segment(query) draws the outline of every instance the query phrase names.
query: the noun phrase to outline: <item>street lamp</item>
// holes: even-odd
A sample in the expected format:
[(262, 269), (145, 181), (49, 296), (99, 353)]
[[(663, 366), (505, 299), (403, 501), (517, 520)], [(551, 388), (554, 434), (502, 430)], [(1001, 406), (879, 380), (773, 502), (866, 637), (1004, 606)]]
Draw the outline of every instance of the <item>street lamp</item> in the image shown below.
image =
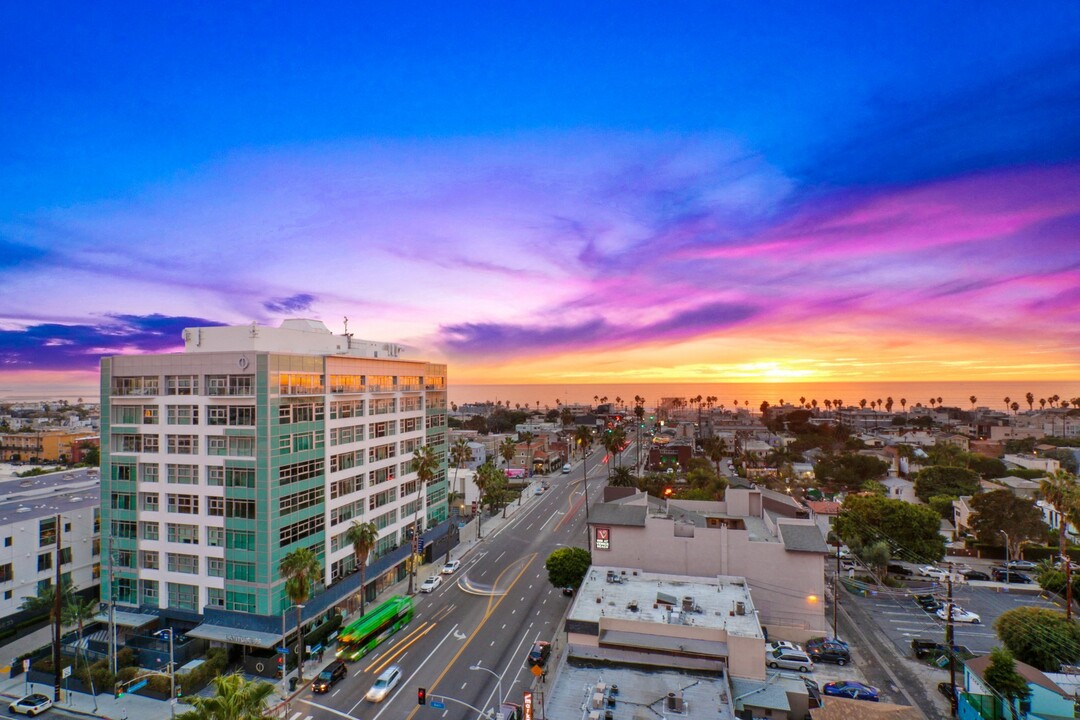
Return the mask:
[(480, 664), (468, 666), (470, 670), (482, 670), (494, 676), (497, 681), (498, 694), (497, 707), (501, 709), (503, 697), (501, 682), (501, 676), (490, 669), (481, 666)]
[(158, 633), (167, 633), (169, 644), (169, 666), (170, 688), (170, 700), (171, 716), (175, 718), (175, 705), (176, 699), (175, 676), (174, 643), (174, 633), (172, 628), (165, 628)]
[[(287, 675), (287, 655), (286, 632), (286, 615), (290, 609), (304, 609), (305, 605), (301, 604), (295, 604), (287, 607), (282, 610), (282, 643), (280, 649), (282, 656), (282, 694), (287, 700), (288, 696), (286, 687)], [(298, 638), (298, 671), (303, 658), (300, 654), (302, 650), (302, 639)], [(297, 629), (299, 635), (300, 626), (298, 622)]]

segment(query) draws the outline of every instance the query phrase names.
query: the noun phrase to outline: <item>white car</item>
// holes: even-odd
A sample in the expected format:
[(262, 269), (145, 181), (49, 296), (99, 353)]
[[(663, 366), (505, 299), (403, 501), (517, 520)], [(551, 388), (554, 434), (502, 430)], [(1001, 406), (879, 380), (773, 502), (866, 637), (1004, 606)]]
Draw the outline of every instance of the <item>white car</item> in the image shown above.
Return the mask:
[(572, 470), (572, 466), (568, 463), (562, 466), (562, 473), (565, 474), (569, 474)]
[(918, 570), (920, 575), (931, 578), (938, 581), (945, 581), (948, 577), (948, 573), (946, 570), (930, 565), (920, 566)]
[(50, 698), (43, 694), (35, 693), (23, 697), (13, 702), (9, 706), (10, 713), (24, 714), (30, 716), (35, 716), (44, 712), (53, 706), (53, 702)]
[(430, 593), (437, 589), (442, 583), (442, 577), (439, 575), (432, 575), (423, 582), (419, 587), (419, 591), (423, 593)]
[[(952, 618), (953, 622), (966, 623), (980, 623), (981, 619), (978, 614), (965, 610), (959, 606), (952, 605)], [(938, 610), (936, 614), (941, 620), (946, 620), (948, 616), (947, 610), (949, 606), (945, 606)]]
[(440, 573), (444, 575), (448, 575), (452, 574), (457, 571), (461, 564), (461, 560), (451, 560), (443, 565), (440, 571)]
[(778, 650), (790, 650), (798, 652), (803, 652), (803, 648), (799, 645), (788, 641), (774, 641), (772, 642), (766, 643), (766, 653), (771, 654)]
[(378, 677), (375, 683), (367, 693), (365, 697), (369, 702), (382, 702), (391, 692), (401, 679), (402, 671), (397, 665), (391, 665)]

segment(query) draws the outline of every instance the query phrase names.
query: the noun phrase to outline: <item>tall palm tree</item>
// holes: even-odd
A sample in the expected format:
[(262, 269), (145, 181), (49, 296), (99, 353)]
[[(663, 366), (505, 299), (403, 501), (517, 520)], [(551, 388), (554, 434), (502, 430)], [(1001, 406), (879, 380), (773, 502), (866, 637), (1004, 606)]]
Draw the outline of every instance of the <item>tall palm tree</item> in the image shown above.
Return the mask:
[(1006, 412), (1008, 412), (1010, 407), (1011, 399), (1008, 395), (1004, 399), (1004, 403), (1006, 408)]
[[(456, 487), (458, 478), (459, 471), (472, 457), (468, 442), (463, 438), (458, 438), (451, 447), (450, 452), (450, 460), (455, 469), (454, 482)], [(462, 499), (465, 495), (464, 480), (463, 479), (459, 491)]]
[(1040, 491), (1043, 497), (1058, 513), (1059, 554), (1065, 570), (1066, 590), (1066, 618), (1071, 620), (1072, 606), (1071, 564), (1067, 554), (1067, 546), (1066, 527), (1071, 522), (1080, 526), (1080, 489), (1077, 485), (1077, 476), (1063, 470), (1059, 470), (1051, 476), (1040, 481)]
[[(63, 624), (69, 626), (75, 624), (77, 628), (78, 647), (76, 657), (81, 656), (85, 665), (90, 666), (85, 656), (85, 649), (83, 643), (85, 622), (92, 620), (99, 612), (99, 602), (91, 599), (85, 599), (75, 595), (63, 606), (61, 618)], [(88, 672), (91, 688), (96, 710), (96, 696), (93, 683), (93, 673)]]
[(507, 437), (502, 442), (499, 447), (499, 453), (505, 463), (505, 468), (509, 469), (509, 464), (516, 453), (517, 448), (513, 438)]
[[(587, 465), (588, 452), (593, 442), (593, 437), (592, 430), (586, 426), (578, 426), (574, 436), (574, 441), (582, 448), (583, 458), (583, 483), (585, 498), (586, 519), (588, 519), (589, 511), (588, 488)], [(589, 533), (588, 524), (586, 521), (586, 532)]]
[(296, 607), (298, 678), (300, 684), (304, 683), (303, 672), (303, 639), (301, 607), (310, 597), (314, 582), (322, 575), (322, 565), (317, 555), (310, 548), (302, 547), (294, 550), (283, 557), (279, 566), (279, 574), (286, 579), (285, 588), (286, 595)]
[(900, 401), (901, 406), (903, 411), (906, 412), (906, 406), (907, 402), (906, 398), (901, 398)]
[(1025, 398), (1029, 406), (1029, 411), (1033, 409), (1034, 399), (1035, 401), (1034, 395), (1031, 391), (1025, 394)]
[(417, 474), (417, 491), (412, 528), (413, 536), (413, 556), (410, 566), (408, 592), (410, 596), (414, 594), (414, 585), (418, 561), (415, 550), (421, 533), (419, 521), (419, 514), (423, 501), (423, 493), (434, 478), (439, 468), (439, 459), (432, 446), (424, 444), (415, 449), (412, 460), (412, 470)]
[(1017, 401), (1013, 401), (1011, 404), (1011, 408), (1014, 414), (1015, 415), (1018, 411), (1020, 407), (1019, 403)]
[[(57, 618), (56, 607), (56, 586), (50, 583), (49, 585), (39, 588), (37, 595), (24, 598), (20, 606), (21, 610), (35, 615), (40, 614), (48, 614), (51, 623), (63, 622), (63, 606), (61, 606), (61, 616)], [(74, 595), (75, 589), (71, 581), (65, 578), (61, 592), (61, 602)]]
[(721, 478), (720, 463), (726, 452), (726, 441), (721, 437), (715, 436), (706, 439), (704, 443), (704, 448), (706, 456), (715, 463), (717, 476)]
[(636, 487), (636, 479), (632, 471), (626, 467), (618, 467), (613, 473), (609, 481), (609, 485), (613, 487)]
[(217, 676), (211, 679), (216, 693), (209, 697), (194, 695), (187, 700), (193, 706), (192, 710), (177, 716), (177, 720), (267, 720), (271, 718), (268, 702), (275, 689), (273, 685), (264, 681), (249, 681), (239, 672)]
[(379, 532), (377, 525), (373, 522), (363, 523), (355, 519), (352, 524), (346, 532), (345, 539), (353, 546), (355, 563), (360, 570), (361, 616), (365, 611), (365, 601), (366, 569), (369, 554), (375, 546), (378, 540)]

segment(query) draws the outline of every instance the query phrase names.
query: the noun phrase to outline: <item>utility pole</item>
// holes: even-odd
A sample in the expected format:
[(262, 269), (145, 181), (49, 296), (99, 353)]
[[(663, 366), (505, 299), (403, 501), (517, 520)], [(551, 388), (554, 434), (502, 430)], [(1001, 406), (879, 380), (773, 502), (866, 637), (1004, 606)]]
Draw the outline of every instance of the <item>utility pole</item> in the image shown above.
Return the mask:
[(587, 461), (589, 449), (587, 445), (583, 445), (583, 480), (585, 504), (585, 512), (586, 550), (591, 552), (591, 535), (589, 527), (589, 503), (588, 494)]
[(833, 580), (833, 620), (834, 638), (839, 638), (838, 631), (838, 606), (839, 602), (838, 587), (838, 580), (841, 570), (840, 543), (840, 539), (837, 537), (836, 550), (836, 571)]
[(61, 700), (61, 621), (63, 589), (61, 583), (62, 574), (61, 569), (61, 545), (62, 517), (58, 514), (56, 518), (55, 584), (54, 591), (54, 606), (53, 610), (54, 618), (53, 656), (54, 676), (54, 702), (58, 704)]
[(951, 717), (956, 718), (958, 712), (956, 690), (956, 669), (954, 645), (953, 604), (953, 592), (952, 579), (953, 565), (949, 562), (949, 574), (947, 578), (947, 594), (946, 642), (949, 658), (950, 680), (950, 709)]

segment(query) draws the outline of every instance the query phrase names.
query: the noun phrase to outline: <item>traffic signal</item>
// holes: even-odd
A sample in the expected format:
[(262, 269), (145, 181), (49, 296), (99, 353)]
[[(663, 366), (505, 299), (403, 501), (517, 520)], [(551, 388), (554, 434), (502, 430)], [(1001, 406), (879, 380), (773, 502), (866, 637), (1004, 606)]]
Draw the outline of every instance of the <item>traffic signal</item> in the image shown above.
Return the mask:
[(114, 695), (117, 700), (123, 697), (125, 693), (123, 683), (116, 683), (114, 690)]
[(422, 687), (418, 688), (417, 695), (417, 699), (418, 705), (426, 705), (427, 701), (426, 696), (426, 689)]

